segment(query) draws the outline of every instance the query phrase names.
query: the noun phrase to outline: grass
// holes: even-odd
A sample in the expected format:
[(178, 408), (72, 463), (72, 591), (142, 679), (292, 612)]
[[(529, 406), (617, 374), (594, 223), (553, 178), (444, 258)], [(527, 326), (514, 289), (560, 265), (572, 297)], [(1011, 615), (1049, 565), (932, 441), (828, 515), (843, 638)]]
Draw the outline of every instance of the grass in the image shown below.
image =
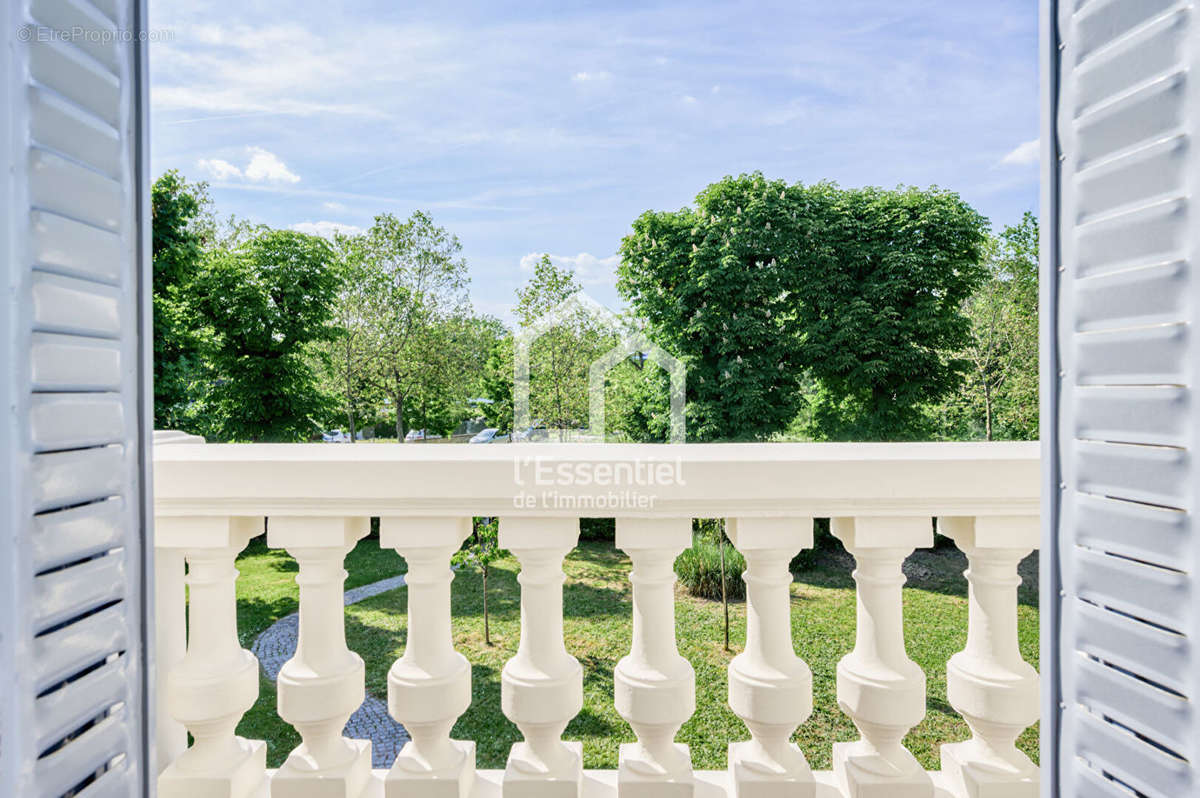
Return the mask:
[[(631, 729), (613, 710), (612, 673), (618, 659), (630, 650), (631, 606), (628, 559), (608, 543), (584, 543), (567, 558), (564, 597), (566, 646), (584, 666), (584, 709), (567, 727), (566, 738), (584, 742), (585, 768), (616, 768), (618, 744), (635, 740)], [(964, 557), (951, 547), (917, 552), (908, 562), (909, 582), (903, 593), (908, 653), (927, 674), (927, 716), (905, 741), (923, 766), (937, 769), (939, 744), (967, 738), (969, 731), (946, 701), (945, 662), (966, 644), (967, 610)], [(793, 643), (814, 673), (814, 712), (794, 737), (815, 769), (830, 769), (831, 743), (858, 737), (850, 720), (836, 706), (835, 670), (838, 659), (854, 647), (855, 608), (851, 558), (841, 550), (821, 553), (816, 566), (798, 577), (792, 588)], [(500, 675), (503, 665), (515, 652), (519, 639), (519, 595), (516, 560), (495, 562), (489, 578), (493, 646), (484, 645), (479, 573), (464, 569), (455, 576), (452, 604), (455, 643), (473, 665), (473, 703), (454, 728), (455, 738), (476, 740), (479, 768), (503, 768), (511, 744), (521, 737), (500, 710)], [(693, 597), (677, 590), (676, 609), (679, 648), (696, 670), (697, 711), (677, 738), (689, 745), (697, 769), (724, 769), (728, 742), (749, 738), (744, 726), (727, 707), (726, 667), (745, 642), (745, 604), (731, 604), (731, 653), (724, 652), (721, 603)], [(346, 608), (347, 642), (367, 663), (367, 691), (385, 698), (387, 669), (405, 648), (407, 591), (401, 588)], [(244, 645), (274, 619), (295, 609), (294, 566), (286, 555), (259, 547), (243, 554), (238, 595), (253, 599), (238, 606)], [(276, 766), (298, 741), (294, 732), (274, 716), (274, 686), (264, 681), (260, 701), (243, 721), (238, 733), (269, 741), (269, 763)], [(1021, 651), (1036, 667), (1038, 648), (1036, 557), (1022, 563), (1023, 584), (1018, 611)], [(401, 570), (394, 553), (380, 553), (374, 541), (363, 541), (348, 560), (349, 586), (370, 582)], [(1018, 746), (1037, 761), (1037, 726), (1023, 733)]]

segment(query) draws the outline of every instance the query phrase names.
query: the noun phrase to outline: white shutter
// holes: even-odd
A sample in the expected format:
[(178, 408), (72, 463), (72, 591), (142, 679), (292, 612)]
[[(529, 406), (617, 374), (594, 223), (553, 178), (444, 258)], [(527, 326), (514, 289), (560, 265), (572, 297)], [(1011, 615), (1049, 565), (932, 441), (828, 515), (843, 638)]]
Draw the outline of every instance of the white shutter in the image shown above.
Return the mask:
[(0, 308), (0, 396), (4, 412), (0, 435), (0, 577), (0, 796), (40, 797), (149, 795), (147, 723), (151, 709), (146, 612), (148, 367), (148, 239), (139, 219), (146, 219), (145, 99), (144, 2), (133, 0), (11, 0), (6, 3), (0, 83), (4, 105), (1, 244), (4, 254)]
[(1044, 795), (1179, 798), (1200, 793), (1200, 725), (1195, 704), (1200, 698), (1200, 547), (1193, 515), (1200, 510), (1200, 475), (1192, 469), (1200, 411), (1196, 392), (1200, 351), (1194, 340), (1200, 284), (1193, 273), (1200, 244), (1200, 210), (1192, 201), (1200, 182), (1200, 156), (1194, 136), (1200, 111), (1200, 32), (1194, 4), (1180, 0), (1046, 0), (1043, 4), (1044, 105), (1051, 110), (1044, 125), (1043, 262), (1045, 443), (1051, 465), (1042, 596), (1055, 597), (1043, 611), (1043, 672), (1048, 691), (1043, 732)]

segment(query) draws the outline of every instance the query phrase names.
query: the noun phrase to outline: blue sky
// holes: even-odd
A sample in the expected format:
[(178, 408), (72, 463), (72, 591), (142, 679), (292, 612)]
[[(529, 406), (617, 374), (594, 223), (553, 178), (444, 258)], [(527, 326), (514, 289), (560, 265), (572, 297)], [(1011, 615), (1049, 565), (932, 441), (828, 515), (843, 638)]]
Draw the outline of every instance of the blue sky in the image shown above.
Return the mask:
[(151, 28), (170, 31), (169, 40), (151, 47), (152, 155), (154, 172), (177, 167), (189, 178), (209, 180), (219, 213), (314, 232), (369, 226), (374, 214), (425, 209), (463, 241), (476, 308), (506, 318), (534, 255), (544, 252), (575, 269), (589, 294), (619, 307), (613, 273), (619, 241), (642, 210), (682, 208), (707, 184), (728, 174), (760, 170), (770, 177), (858, 185), (936, 184), (956, 191), (999, 227), (1037, 206), (1037, 0), (839, 0), (642, 2), (570, 0), (370, 2), (152, 0)]

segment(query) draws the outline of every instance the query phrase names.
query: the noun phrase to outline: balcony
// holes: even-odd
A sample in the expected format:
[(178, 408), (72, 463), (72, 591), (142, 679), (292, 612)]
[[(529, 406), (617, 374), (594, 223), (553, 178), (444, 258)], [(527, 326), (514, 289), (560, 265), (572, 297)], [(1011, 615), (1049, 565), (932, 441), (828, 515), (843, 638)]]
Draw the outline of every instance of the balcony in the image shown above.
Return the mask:
[[(1038, 444), (825, 444), (412, 446), (408, 445), (206, 445), (185, 443), (155, 446), (155, 490), (159, 793), (166, 798), (205, 796), (292, 796), (510, 796), (665, 796), (808, 796), (1021, 798), (1038, 795), (1038, 770), (1013, 745), (1019, 733), (1039, 719), (1038, 677), (1016, 646), (1017, 565), (1039, 542)], [(692, 666), (676, 652), (672, 562), (691, 541), (692, 518), (726, 518), (729, 535), (747, 561), (747, 645), (729, 666), (729, 706), (746, 725), (744, 736), (730, 740), (727, 771), (693, 771), (687, 749), (673, 741), (696, 702)], [(581, 706), (583, 670), (563, 643), (562, 560), (577, 543), (580, 516), (616, 516), (616, 545), (632, 559), (632, 649), (615, 669), (613, 700), (639, 741), (622, 746), (618, 771), (581, 770), (581, 747), (561, 737)], [(521, 631), (518, 651), (502, 672), (503, 712), (523, 733), (504, 771), (475, 770), (474, 741), (450, 739), (451, 728), (471, 702), (471, 664), (453, 648), (450, 558), (469, 534), (473, 515), (500, 518), (500, 541), (521, 563)], [(837, 666), (837, 701), (861, 733), (859, 741), (831, 744), (834, 770), (814, 773), (790, 738), (812, 711), (812, 674), (791, 641), (788, 561), (812, 542), (812, 518), (832, 518), (832, 530), (856, 561), (857, 638)], [(969, 625), (966, 648), (946, 662), (949, 701), (971, 728), (971, 740), (943, 745), (940, 772), (926, 772), (902, 745), (903, 736), (925, 716), (925, 674), (906, 655), (901, 598), (903, 560), (915, 549), (934, 545), (934, 522), (969, 558)], [(346, 646), (342, 596), (343, 558), (368, 531), (370, 517), (380, 517), (380, 545), (397, 550), (408, 562), (407, 648), (388, 673), (388, 709), (413, 737), (389, 769), (372, 769), (368, 743), (342, 737), (344, 723), (364, 699), (364, 661)], [(278, 676), (279, 714), (304, 740), (278, 771), (266, 770), (264, 743), (235, 737), (234, 728), (257, 698), (259, 663), (237, 642), (234, 558), (264, 528), (268, 547), (285, 549), (299, 563), (299, 645)]]

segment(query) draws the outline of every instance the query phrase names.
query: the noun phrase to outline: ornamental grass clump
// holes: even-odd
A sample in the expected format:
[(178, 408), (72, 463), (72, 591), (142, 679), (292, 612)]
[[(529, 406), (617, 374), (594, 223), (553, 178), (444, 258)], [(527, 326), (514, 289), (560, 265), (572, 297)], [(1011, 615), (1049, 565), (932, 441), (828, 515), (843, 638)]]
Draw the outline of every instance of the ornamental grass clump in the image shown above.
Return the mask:
[[(721, 547), (719, 543), (706, 540), (698, 534), (694, 539), (692, 547), (683, 551), (674, 564), (677, 576), (690, 595), (717, 601), (722, 600)], [(731, 600), (740, 600), (745, 598), (745, 586), (742, 575), (746, 567), (744, 557), (727, 540), (724, 545), (725, 563), (725, 586), (727, 598)]]

